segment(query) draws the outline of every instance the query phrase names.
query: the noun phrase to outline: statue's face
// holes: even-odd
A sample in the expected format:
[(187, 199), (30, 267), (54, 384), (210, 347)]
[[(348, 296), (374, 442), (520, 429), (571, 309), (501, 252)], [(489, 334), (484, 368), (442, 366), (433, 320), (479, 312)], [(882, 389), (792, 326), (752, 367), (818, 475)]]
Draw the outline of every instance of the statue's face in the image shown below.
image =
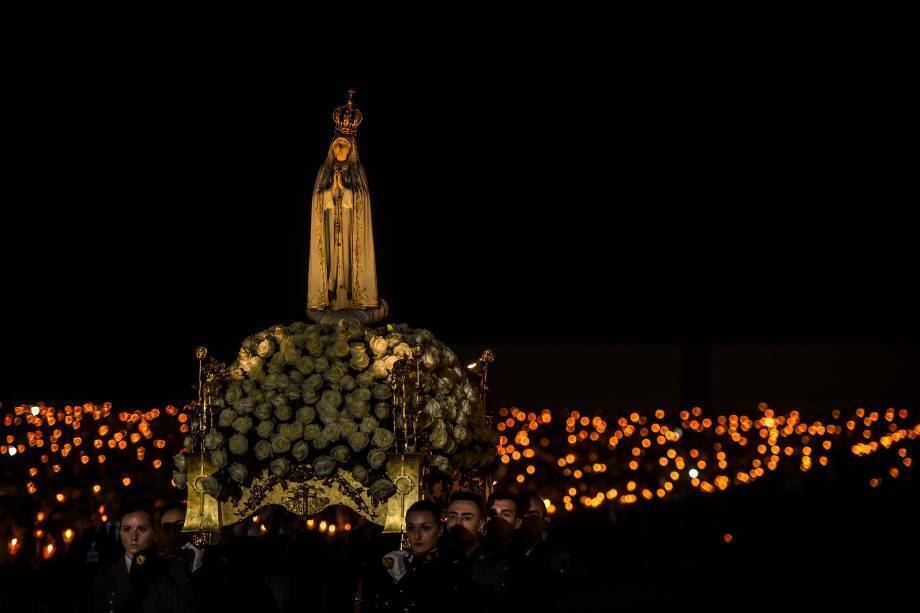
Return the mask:
[(346, 161), (349, 156), (351, 148), (351, 144), (347, 139), (341, 138), (337, 138), (333, 144), (333, 153), (337, 161), (342, 162)]

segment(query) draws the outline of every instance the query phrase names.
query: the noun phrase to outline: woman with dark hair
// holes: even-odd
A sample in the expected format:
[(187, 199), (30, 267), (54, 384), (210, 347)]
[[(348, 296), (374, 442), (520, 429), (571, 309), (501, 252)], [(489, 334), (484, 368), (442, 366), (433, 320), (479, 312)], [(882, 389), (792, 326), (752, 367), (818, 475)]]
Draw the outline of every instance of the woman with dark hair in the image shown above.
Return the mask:
[(443, 533), (440, 508), (432, 502), (424, 500), (412, 504), (406, 514), (406, 534), (409, 545), (409, 551), (395, 551), (385, 554), (382, 565), (378, 566), (369, 578), (364, 597), (364, 611), (408, 611), (412, 612), (445, 611), (454, 610), (449, 600), (450, 592), (449, 583), (451, 570), (448, 562), (438, 549), (439, 540)]
[(183, 560), (157, 556), (154, 546), (154, 514), (148, 507), (128, 507), (121, 515), (119, 533), (125, 554), (109, 567), (102, 568), (96, 573), (93, 584), (94, 610), (99, 613), (121, 612), (144, 613), (188, 613), (194, 609), (192, 592), (189, 581), (188, 570)]

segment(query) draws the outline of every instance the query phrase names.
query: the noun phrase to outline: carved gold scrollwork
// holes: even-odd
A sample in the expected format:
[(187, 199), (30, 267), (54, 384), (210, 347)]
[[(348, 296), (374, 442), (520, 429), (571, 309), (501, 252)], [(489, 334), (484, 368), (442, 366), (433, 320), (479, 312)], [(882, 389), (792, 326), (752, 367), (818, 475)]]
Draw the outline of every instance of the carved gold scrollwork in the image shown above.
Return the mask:
[(330, 506), (339, 505), (348, 507), (364, 518), (383, 526), (385, 532), (402, 532), (405, 527), (405, 510), (420, 498), (422, 454), (392, 454), (387, 465), (387, 473), (396, 487), (396, 493), (387, 501), (380, 501), (371, 496), (367, 488), (353, 478), (349, 472), (341, 470), (327, 477), (317, 477), (309, 465), (299, 465), (283, 477), (273, 476), (266, 470), (247, 487), (242, 487), (242, 495), (237, 499), (220, 501), (205, 492), (201, 485), (202, 480), (217, 471), (206, 454), (190, 454), (186, 457), (188, 484), (188, 510), (183, 530), (190, 532), (214, 532), (225, 526), (234, 524), (272, 504), (281, 506), (291, 512), (304, 517), (318, 513)]

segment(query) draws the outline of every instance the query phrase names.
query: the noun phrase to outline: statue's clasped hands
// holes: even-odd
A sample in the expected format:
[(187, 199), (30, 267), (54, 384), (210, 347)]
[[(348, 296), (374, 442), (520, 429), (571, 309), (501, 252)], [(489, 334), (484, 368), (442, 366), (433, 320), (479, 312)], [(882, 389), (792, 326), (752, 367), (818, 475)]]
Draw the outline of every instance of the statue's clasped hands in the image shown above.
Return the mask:
[(334, 175), (332, 188), (333, 192), (339, 192), (344, 191), (344, 184), (342, 178), (341, 172), (337, 170)]

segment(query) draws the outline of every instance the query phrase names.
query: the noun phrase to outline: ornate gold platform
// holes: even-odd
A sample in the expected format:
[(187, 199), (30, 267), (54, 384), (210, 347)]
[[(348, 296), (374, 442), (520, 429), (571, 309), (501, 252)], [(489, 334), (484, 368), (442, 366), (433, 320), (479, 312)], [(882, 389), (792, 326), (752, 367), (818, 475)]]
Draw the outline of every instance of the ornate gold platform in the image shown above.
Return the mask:
[(396, 487), (396, 493), (384, 502), (370, 495), (368, 488), (353, 479), (349, 472), (340, 470), (326, 478), (317, 476), (309, 464), (298, 465), (282, 478), (272, 475), (266, 470), (247, 487), (242, 487), (242, 494), (238, 500), (219, 500), (204, 491), (201, 484), (203, 479), (215, 473), (218, 469), (211, 464), (206, 454), (194, 453), (186, 456), (188, 492), (187, 512), (183, 532), (214, 532), (243, 520), (269, 505), (278, 505), (293, 513), (306, 518), (334, 505), (340, 505), (350, 508), (369, 521), (384, 526), (384, 532), (402, 532), (405, 527), (405, 511), (422, 496), (421, 481), (423, 458), (422, 454), (391, 454), (387, 464), (387, 474)]

